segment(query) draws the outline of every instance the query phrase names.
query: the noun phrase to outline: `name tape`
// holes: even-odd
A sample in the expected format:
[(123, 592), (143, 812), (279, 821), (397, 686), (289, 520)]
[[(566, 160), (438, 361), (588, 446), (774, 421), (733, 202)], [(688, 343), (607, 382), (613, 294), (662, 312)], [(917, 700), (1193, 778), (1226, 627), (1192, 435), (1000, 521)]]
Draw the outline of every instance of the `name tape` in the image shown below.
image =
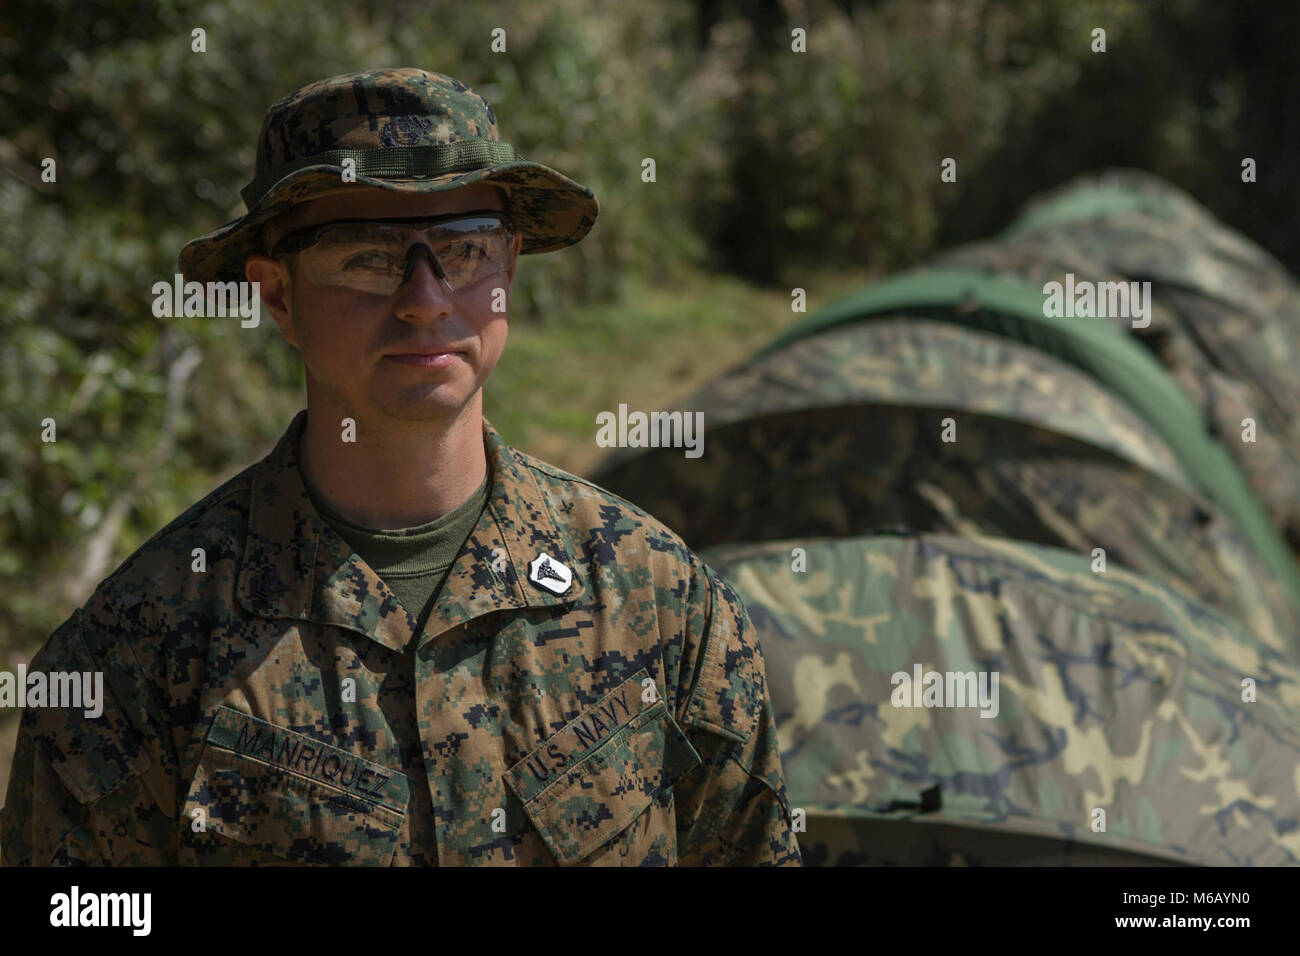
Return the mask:
[(403, 814), (409, 799), (409, 783), (405, 775), (300, 733), (277, 726), (222, 705), (213, 721), (207, 736), (207, 744), (243, 755), (344, 791), (372, 804), (379, 805)]

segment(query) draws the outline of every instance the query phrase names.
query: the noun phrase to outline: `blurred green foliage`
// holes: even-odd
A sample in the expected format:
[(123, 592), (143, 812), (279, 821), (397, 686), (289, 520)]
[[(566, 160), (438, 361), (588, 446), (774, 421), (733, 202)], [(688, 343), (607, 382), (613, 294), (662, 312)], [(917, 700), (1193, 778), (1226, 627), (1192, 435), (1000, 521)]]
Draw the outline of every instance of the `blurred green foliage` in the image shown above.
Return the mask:
[[(545, 436), (564, 465), (563, 437), (590, 445), (595, 410), (701, 379), (737, 355), (722, 342), (750, 342), (776, 324), (793, 285), (819, 297), (813, 276), (895, 270), (944, 243), (997, 229), (1029, 195), (1082, 170), (1125, 163), (1166, 175), (1294, 265), (1300, 242), (1289, 227), (1298, 200), (1288, 181), (1300, 140), (1291, 96), (1295, 6), (1116, 0), (902, 0), (888, 3), (665, 0), (429, 3), (124, 0), (9, 0), (0, 14), (0, 587), (0, 649), (33, 647), (87, 595), (86, 568), (109, 570), (172, 517), (268, 449), (302, 401), (300, 364), (269, 321), (247, 331), (235, 320), (155, 319), (150, 286), (172, 275), (181, 245), (243, 212), (237, 192), (249, 180), (262, 113), (272, 100), (323, 75), (382, 66), (417, 65), (458, 76), (492, 101), (507, 141), (594, 188), (603, 208), (596, 230), (579, 246), (522, 263), (511, 302), (521, 330), (489, 390), (489, 413), (517, 444)], [(1260, 184), (1243, 188), (1238, 169), (1245, 154), (1260, 161)], [(939, 182), (942, 158), (958, 159), (958, 182)], [(550, 391), (546, 416), (527, 412), (539, 387)], [(1108, 52), (1092, 53), (1090, 30), (1107, 29)], [(40, 442), (41, 421), (56, 419), (58, 443)], [(57, 183), (40, 181), (42, 158), (57, 160)], [(807, 30), (807, 53), (791, 52), (791, 29)], [(492, 29), (506, 29), (507, 52), (491, 53)], [(643, 158), (655, 158), (657, 182), (641, 182)], [(206, 30), (206, 53), (190, 51), (194, 28)], [(176, 379), (190, 354), (202, 357), (190, 377)]]

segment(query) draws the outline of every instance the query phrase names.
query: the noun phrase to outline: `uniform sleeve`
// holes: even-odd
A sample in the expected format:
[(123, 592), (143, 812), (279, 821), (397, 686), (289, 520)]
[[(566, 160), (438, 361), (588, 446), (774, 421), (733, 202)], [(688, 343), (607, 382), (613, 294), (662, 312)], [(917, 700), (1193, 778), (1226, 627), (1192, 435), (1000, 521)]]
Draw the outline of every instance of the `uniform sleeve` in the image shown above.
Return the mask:
[(687, 644), (689, 691), (679, 699), (676, 718), (701, 756), (701, 765), (676, 782), (675, 795), (678, 820), (678, 854), (680, 866), (731, 866), (802, 865), (794, 834), (762, 654), (754, 630), (739, 596), (706, 566), (700, 563), (699, 588), (693, 596)]
[(7, 794), (0, 816), (0, 866), (83, 865), (176, 865), (176, 824), (162, 809), (165, 774), (161, 773), (159, 739), (145, 730), (149, 718), (135, 706), (138, 677), (119, 656), (91, 653), (94, 636), (85, 633), (84, 611), (77, 611), (58, 628), (29, 665), (28, 674), (66, 674), (79, 674), (83, 687), (100, 687), (97, 703), (84, 695), (75, 707), (27, 706), (22, 715)]

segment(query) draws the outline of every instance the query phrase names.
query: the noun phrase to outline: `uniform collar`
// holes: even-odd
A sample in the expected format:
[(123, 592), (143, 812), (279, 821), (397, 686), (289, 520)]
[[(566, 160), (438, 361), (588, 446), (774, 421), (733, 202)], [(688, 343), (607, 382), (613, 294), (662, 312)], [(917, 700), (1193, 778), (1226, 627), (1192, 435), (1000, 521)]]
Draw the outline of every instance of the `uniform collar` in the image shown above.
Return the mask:
[[(395, 651), (421, 645), (456, 626), (497, 610), (554, 607), (578, 601), (586, 588), (575, 567), (577, 542), (560, 528), (555, 503), (542, 492), (529, 458), (509, 446), (485, 419), (482, 426), (491, 481), (486, 508), (450, 570), (422, 633), (415, 634), (415, 621), (379, 577), (321, 517), (309, 498), (298, 465), (297, 446), (308, 412), (300, 410), (272, 452), (255, 466), (249, 506), (248, 531), (236, 591), (241, 604), (248, 612), (268, 618), (286, 618), (351, 629)], [(563, 595), (543, 589), (529, 580), (529, 565), (542, 553), (570, 568), (574, 579)]]

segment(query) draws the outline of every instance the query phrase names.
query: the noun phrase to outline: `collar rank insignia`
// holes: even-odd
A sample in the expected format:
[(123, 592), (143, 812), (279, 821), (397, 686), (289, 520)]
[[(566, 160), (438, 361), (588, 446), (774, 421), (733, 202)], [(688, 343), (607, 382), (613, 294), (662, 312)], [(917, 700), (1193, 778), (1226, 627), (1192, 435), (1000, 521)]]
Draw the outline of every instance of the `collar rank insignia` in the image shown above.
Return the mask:
[(572, 571), (567, 566), (543, 552), (538, 555), (530, 564), (529, 577), (530, 581), (536, 585), (557, 595), (561, 595), (568, 591), (572, 583), (573, 577)]

